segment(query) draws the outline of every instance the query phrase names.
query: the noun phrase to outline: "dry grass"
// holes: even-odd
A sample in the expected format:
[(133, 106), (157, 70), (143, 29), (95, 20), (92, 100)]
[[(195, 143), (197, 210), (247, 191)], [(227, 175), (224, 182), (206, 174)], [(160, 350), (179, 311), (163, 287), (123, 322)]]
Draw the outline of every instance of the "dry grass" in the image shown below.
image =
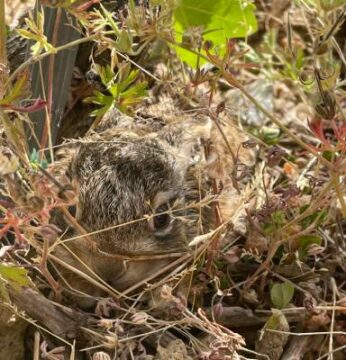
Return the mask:
[[(130, 10), (130, 15), (144, 24), (136, 34), (142, 43), (132, 45), (135, 50), (129, 62), (127, 53), (115, 50), (107, 60), (123, 71), (124, 65), (140, 71), (136, 85), (145, 79), (149, 81), (153, 106), (136, 105), (135, 109), (151, 121), (185, 120), (189, 114), (208, 116), (216, 124), (213, 135), (204, 144), (205, 157), (213, 153), (212, 161), (206, 162), (198, 176), (203, 188), (199, 199), (173, 211), (194, 209), (201, 214), (204, 208), (212, 207), (214, 229), (201, 228), (199, 236), (188, 240), (193, 250), (186, 253), (133, 255), (107, 254), (115, 261), (151, 261), (171, 257), (171, 263), (121, 292), (109, 285), (74, 252), (78, 266), (55, 254), (53, 249), (83, 239), (92, 243), (93, 236), (138, 222), (153, 221), (150, 214), (140, 219), (87, 233), (67, 210), (75, 201), (75, 192), (58, 177), (64, 170), (58, 162), (43, 171), (44, 157), (30, 158), (22, 142), (6, 128), (8, 137), (4, 144), (12, 150), (2, 153), (6, 185), (1, 188), (1, 209), (2, 264), (27, 267), (30, 278), (45, 295), (26, 289), (19, 295), (12, 291), (10, 285), (27, 277), (22, 272), (9, 279), (0, 272), (6, 286), (0, 287), (4, 296), (3, 307), (34, 326), (33, 354), (35, 360), (41, 355), (49, 359), (77, 358), (77, 350), (93, 359), (167, 359), (178, 353), (177, 358), (228, 359), (319, 359), (338, 360), (344, 358), (346, 346), (345, 318), (346, 308), (345, 178), (344, 171), (346, 145), (345, 116), (345, 60), (341, 50), (345, 48), (345, 40), (337, 34), (345, 16), (343, 8), (337, 7), (320, 12), (309, 1), (300, 1), (286, 9), (259, 2), (258, 16), (263, 34), (257, 41), (229, 43), (229, 58), (218, 58), (212, 51), (202, 54), (215, 68), (207, 73), (192, 73), (167, 51), (161, 53), (160, 64), (151, 64), (147, 54), (157, 39), (170, 43), (173, 39), (162, 28), (167, 25), (157, 12)], [(95, 297), (97, 304), (91, 313), (72, 307), (65, 295), (82, 293), (83, 289), (70, 287), (63, 268), (107, 294)], [(76, 43), (92, 41), (100, 53), (114, 47), (110, 26), (103, 29), (100, 12), (94, 11), (86, 21), (85, 37)], [(69, 111), (78, 104), (77, 113), (86, 105), (78, 101), (89, 96), (96, 84), (88, 84), (82, 75), (74, 78)], [(54, 209), (64, 212), (68, 224), (76, 230), (73, 236), (62, 235), (51, 223)], [(234, 191), (226, 216), (222, 214), (220, 194), (232, 187)], [(39, 56), (31, 58), (10, 76), (10, 84), (31, 63), (49, 56), (44, 50)], [(252, 140), (234, 151), (232, 146), (243, 130)], [(256, 163), (252, 167), (245, 163), (247, 152), (256, 151)], [(12, 9), (7, 8), (8, 19), (18, 12), (20, 3), (11, 2)], [(179, 100), (180, 107), (158, 99), (163, 93), (170, 98)], [(229, 131), (221, 122), (232, 118), (236, 126)], [(142, 95), (138, 92), (130, 99), (118, 97), (115, 101), (133, 100), (136, 104)], [(79, 141), (73, 139), (69, 144), (59, 144), (57, 148), (74, 145)], [(38, 306), (49, 309), (48, 313), (36, 311)], [(104, 61), (95, 50), (94, 61)], [(67, 43), (57, 50), (62, 50), (73, 46)], [(73, 16), (83, 16), (84, 12), (72, 12)], [(105, 90), (97, 83), (97, 89)], [(18, 125), (15, 135), (21, 131)]]
[(35, 0), (5, 0), (5, 8), (6, 20), (6, 24), (10, 26), (15, 26), (18, 20), (27, 10), (32, 8), (35, 4)]

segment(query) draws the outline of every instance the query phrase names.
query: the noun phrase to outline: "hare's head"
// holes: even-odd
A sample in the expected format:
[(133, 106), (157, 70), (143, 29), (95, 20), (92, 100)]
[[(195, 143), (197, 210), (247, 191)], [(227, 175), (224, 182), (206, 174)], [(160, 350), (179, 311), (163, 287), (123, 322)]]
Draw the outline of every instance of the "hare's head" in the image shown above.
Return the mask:
[(195, 185), (191, 178), (191, 170), (203, 153), (202, 139), (209, 137), (210, 125), (208, 120), (190, 120), (176, 124), (167, 125), (159, 132), (140, 134), (132, 132), (128, 129), (118, 127), (96, 134), (80, 145), (69, 169), (70, 175), (78, 190), (77, 220), (89, 232), (94, 232), (93, 238), (101, 251), (113, 254), (141, 254), (183, 251), (186, 247), (186, 240), (193, 232), (192, 220), (194, 212), (188, 210), (186, 201), (196, 189), (192, 189)]

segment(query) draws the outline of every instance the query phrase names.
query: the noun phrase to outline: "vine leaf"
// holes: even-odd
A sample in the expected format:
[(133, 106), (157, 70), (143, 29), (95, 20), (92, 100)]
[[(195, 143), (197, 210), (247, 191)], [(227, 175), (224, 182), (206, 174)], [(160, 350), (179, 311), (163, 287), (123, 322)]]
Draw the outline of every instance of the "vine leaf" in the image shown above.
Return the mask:
[[(257, 31), (257, 21), (254, 14), (255, 6), (248, 1), (228, 0), (216, 0), (212, 1), (206, 0), (180, 0), (178, 5), (174, 11), (174, 26), (176, 43), (186, 43), (186, 37), (192, 37), (192, 41), (188, 42), (191, 46), (186, 46), (198, 51), (202, 44), (198, 44), (198, 36), (193, 35), (194, 30), (201, 32), (201, 41), (211, 41), (215, 48), (221, 56), (225, 53), (225, 40), (229, 38), (236, 38), (245, 37)], [(195, 68), (197, 64), (205, 63), (205, 59), (198, 59), (198, 56), (183, 48), (176, 46), (175, 48), (181, 60), (186, 62), (189, 65)], [(201, 50), (203, 55), (205, 50)]]

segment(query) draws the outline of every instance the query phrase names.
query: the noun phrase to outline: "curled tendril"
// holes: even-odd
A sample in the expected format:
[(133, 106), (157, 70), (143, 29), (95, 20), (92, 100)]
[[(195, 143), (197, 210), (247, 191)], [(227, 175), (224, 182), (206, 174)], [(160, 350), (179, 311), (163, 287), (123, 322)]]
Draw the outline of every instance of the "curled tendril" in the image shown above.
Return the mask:
[(331, 79), (335, 74), (336, 73), (336, 69), (334, 65), (330, 63), (327, 63), (325, 66), (321, 67), (320, 71), (319, 72), (319, 76), (322, 81), (325, 80)]
[(302, 70), (299, 75), (299, 79), (302, 84), (307, 86), (313, 84), (315, 80), (315, 77), (313, 72), (308, 70)]

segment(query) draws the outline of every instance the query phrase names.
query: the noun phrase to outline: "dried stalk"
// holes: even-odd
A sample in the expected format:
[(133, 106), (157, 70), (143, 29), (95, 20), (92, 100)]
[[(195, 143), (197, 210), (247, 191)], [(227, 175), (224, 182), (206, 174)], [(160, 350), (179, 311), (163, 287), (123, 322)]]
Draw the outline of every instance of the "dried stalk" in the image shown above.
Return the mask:
[(6, 86), (4, 88), (1, 84), (2, 84), (6, 81), (7, 75), (7, 62), (6, 41), (6, 34), (5, 13), (5, 0), (0, 0), (0, 95), (0, 99), (2, 99), (4, 95)]

